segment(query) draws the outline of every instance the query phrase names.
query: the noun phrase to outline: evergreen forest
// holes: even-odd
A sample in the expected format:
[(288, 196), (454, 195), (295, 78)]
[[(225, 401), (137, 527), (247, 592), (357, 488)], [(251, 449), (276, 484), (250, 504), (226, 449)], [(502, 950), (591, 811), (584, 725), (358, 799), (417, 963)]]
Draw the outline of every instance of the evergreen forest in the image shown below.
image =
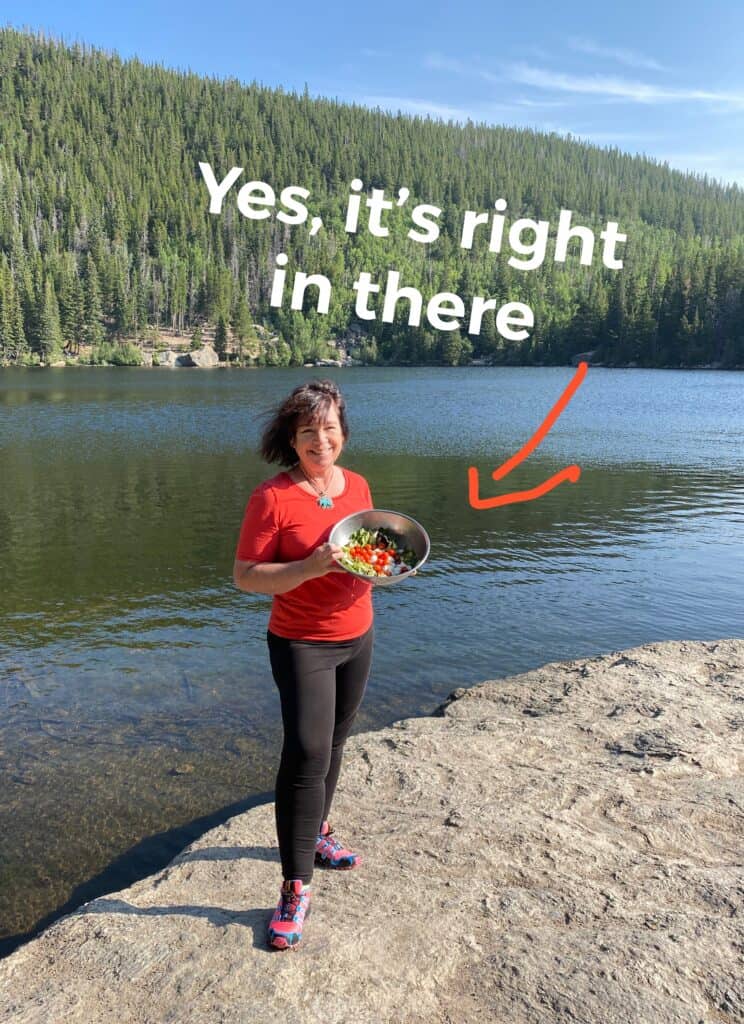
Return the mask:
[[(0, 40), (0, 365), (30, 365), (80, 356), (91, 362), (136, 364), (162, 328), (198, 340), (209, 331), (222, 357), (269, 365), (295, 365), (333, 355), (332, 340), (368, 363), (458, 365), (476, 360), (511, 365), (564, 364), (586, 350), (605, 365), (744, 367), (744, 193), (739, 187), (672, 170), (650, 159), (525, 129), (451, 123), (389, 113), (240, 82), (169, 70), (92, 48), (5, 28)], [(477, 234), (471, 250), (459, 247), (459, 231), (465, 210), (490, 211), (497, 197), (507, 200), (509, 216), (549, 220), (553, 231), (561, 209), (571, 209), (574, 221), (598, 233), (612, 220), (627, 235), (621, 271), (606, 268), (600, 258), (585, 267), (571, 250), (564, 264), (549, 257), (530, 273), (509, 266), (506, 253), (489, 252), (487, 233)], [(408, 326), (408, 303), (400, 301), (393, 323), (356, 318), (352, 284), (363, 269), (382, 283), (391, 268), (426, 298), (438, 292), (526, 303), (535, 313), (528, 339), (509, 342), (497, 332), (495, 312), (485, 313), (480, 332), (447, 331)], [(430, 245), (419, 245), (399, 229), (404, 211), (391, 210), (389, 238), (345, 231), (346, 206), (353, 178), (392, 197), (405, 185), (414, 203), (430, 203), (442, 209), (440, 236)], [(253, 180), (268, 183), (278, 195), (290, 184), (309, 189), (308, 210), (324, 220), (320, 232), (282, 222), (274, 209), (262, 221), (243, 217), (234, 200), (240, 184)], [(307, 289), (303, 310), (269, 305), (276, 255), (288, 253), (290, 267), (324, 275), (334, 284), (327, 314), (316, 312), (316, 289)], [(220, 181), (234, 165), (245, 170), (216, 217), (198, 163), (210, 163)]]

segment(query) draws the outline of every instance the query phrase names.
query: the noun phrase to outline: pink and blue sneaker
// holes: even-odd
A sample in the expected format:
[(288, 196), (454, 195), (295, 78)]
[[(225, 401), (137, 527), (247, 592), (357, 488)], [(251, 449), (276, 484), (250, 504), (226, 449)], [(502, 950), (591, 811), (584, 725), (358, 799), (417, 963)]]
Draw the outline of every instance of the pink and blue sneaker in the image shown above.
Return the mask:
[(344, 847), (338, 840), (332, 838), (334, 831), (329, 825), (328, 820), (323, 820), (321, 830), (316, 839), (315, 854), (315, 862), (322, 866), (344, 870), (355, 868), (362, 864), (362, 856)]
[(269, 944), (275, 948), (282, 949), (290, 948), (297, 945), (301, 939), (304, 919), (310, 913), (310, 888), (303, 889), (303, 879), (288, 879), (283, 881), (281, 889), (281, 896), (268, 928), (268, 936)]

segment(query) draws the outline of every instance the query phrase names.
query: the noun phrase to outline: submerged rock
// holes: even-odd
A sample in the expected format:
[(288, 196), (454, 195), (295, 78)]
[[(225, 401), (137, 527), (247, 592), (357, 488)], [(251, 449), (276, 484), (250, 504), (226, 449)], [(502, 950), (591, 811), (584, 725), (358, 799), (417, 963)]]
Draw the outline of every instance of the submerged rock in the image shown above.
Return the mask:
[(0, 1021), (128, 1024), (141, 1021), (399, 1024), (555, 1024), (559, 1022), (695, 1024), (742, 1020), (744, 757), (742, 749), (744, 640), (650, 644), (617, 654), (553, 664), (516, 676), (454, 691), (431, 717), (414, 718), (349, 739), (331, 820), (339, 835), (366, 858), (361, 869), (345, 872), (315, 870), (305, 937), (296, 951), (270, 951), (264, 940), (281, 878), (272, 804), (256, 807), (204, 835), (155, 876), (81, 907), (0, 963)]

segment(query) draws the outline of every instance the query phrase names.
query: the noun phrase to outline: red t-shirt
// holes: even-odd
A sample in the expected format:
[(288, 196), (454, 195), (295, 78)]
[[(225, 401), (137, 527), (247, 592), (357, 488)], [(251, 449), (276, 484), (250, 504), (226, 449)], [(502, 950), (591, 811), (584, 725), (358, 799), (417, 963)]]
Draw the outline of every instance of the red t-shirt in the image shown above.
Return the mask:
[[(316, 498), (291, 480), (288, 472), (282, 472), (258, 486), (248, 500), (235, 556), (238, 560), (285, 563), (305, 558), (320, 544), (327, 540), (334, 525), (349, 514), (374, 507), (367, 482), (362, 476), (343, 468), (346, 485), (341, 495), (333, 497), (333, 509), (321, 509)], [(269, 624), (269, 631), (290, 639), (339, 641), (362, 636), (372, 624), (373, 616), (371, 593), (373, 585), (344, 572), (331, 572), (305, 582), (288, 592), (274, 596)]]

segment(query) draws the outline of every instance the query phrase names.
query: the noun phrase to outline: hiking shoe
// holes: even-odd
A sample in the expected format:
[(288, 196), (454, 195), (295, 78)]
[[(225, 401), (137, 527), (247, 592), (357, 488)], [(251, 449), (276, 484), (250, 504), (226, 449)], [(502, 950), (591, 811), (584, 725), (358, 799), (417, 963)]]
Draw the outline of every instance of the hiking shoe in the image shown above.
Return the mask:
[(310, 889), (303, 890), (303, 883), (301, 879), (283, 880), (281, 891), (281, 897), (268, 928), (268, 936), (269, 944), (278, 949), (286, 949), (298, 944), (302, 936), (303, 923), (310, 910)]
[(315, 863), (327, 867), (346, 870), (358, 867), (362, 862), (362, 857), (343, 846), (340, 842), (333, 838), (334, 831), (329, 825), (328, 821), (323, 821), (320, 832), (316, 838), (315, 855)]

